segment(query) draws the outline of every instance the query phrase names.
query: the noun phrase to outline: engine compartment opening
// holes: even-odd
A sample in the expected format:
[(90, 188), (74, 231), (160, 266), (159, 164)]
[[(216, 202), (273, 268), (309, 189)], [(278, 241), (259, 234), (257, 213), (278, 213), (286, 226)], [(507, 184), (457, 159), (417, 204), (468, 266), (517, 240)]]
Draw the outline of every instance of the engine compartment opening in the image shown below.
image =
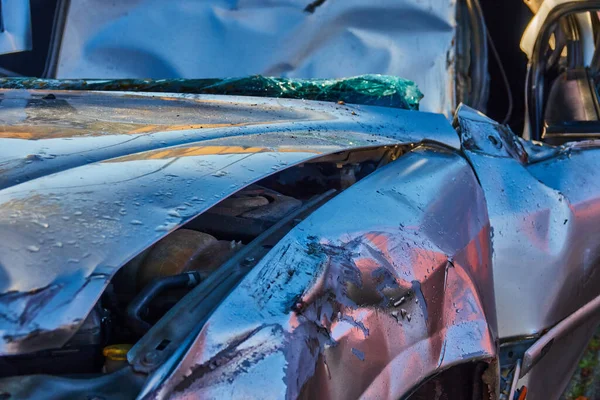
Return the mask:
[[(89, 377), (113, 372), (131, 364), (139, 372), (150, 372), (163, 362), (210, 313), (277, 242), (314, 210), (334, 196), (400, 156), (407, 148), (399, 146), (387, 146), (341, 152), (317, 158), (309, 162), (291, 167), (248, 186), (223, 200), (208, 210), (172, 232), (122, 266), (112, 279), (100, 299), (70, 341), (62, 348), (0, 358), (0, 377), (41, 374), (75, 377)], [(195, 310), (184, 317), (180, 309)]]

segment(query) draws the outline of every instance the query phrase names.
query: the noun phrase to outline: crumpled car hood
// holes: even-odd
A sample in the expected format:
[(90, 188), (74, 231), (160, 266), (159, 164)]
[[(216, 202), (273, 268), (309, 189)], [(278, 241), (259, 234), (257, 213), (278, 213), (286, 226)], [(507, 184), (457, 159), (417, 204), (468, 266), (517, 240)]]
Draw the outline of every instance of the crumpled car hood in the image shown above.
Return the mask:
[(383, 108), (300, 101), (216, 96), (86, 92), (2, 91), (0, 139), (0, 345), (0, 355), (16, 354), (63, 346), (79, 327), (116, 271), (129, 260), (170, 232), (238, 190), (273, 173), (322, 155), (353, 148), (433, 141), (455, 149), (460, 147), (458, 136), (442, 115)]

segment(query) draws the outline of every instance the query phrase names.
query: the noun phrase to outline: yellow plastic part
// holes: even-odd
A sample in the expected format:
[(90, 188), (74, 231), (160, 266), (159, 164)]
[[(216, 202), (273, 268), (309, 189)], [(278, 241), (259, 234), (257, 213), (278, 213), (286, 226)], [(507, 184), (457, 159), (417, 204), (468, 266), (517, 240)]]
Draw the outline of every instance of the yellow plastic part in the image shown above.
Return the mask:
[(116, 361), (123, 361), (127, 360), (127, 355), (128, 351), (132, 348), (132, 344), (114, 344), (116, 345), (111, 345), (104, 347), (103, 351), (103, 355), (109, 360)]

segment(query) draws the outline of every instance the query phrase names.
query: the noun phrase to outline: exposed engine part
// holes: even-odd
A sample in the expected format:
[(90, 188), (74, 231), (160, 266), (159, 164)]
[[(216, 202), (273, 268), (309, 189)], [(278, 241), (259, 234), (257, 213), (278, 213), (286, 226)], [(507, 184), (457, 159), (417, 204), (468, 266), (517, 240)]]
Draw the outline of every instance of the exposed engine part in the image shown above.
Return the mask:
[(106, 328), (110, 320), (109, 314), (103, 309), (98, 304), (88, 316), (81, 327), (69, 342), (63, 348), (37, 352), (24, 355), (5, 357), (0, 358), (0, 377), (19, 375), (44, 373), (55, 374), (90, 373), (97, 372), (103, 363), (102, 348), (108, 339), (104, 333), (109, 331)]
[[(190, 333), (202, 326), (198, 321), (204, 320), (207, 316), (240, 281), (297, 223), (333, 197), (337, 192), (332, 189), (308, 201), (300, 208), (287, 215), (249, 244), (239, 251), (210, 276), (193, 289), (171, 309), (169, 313), (154, 325), (151, 330), (138, 341), (132, 349), (129, 358), (130, 362), (135, 370), (139, 372), (150, 372), (171, 356), (177, 347), (176, 343), (181, 343)], [(151, 363), (147, 360), (151, 354)]]
[(209, 211), (197, 217), (186, 225), (191, 229), (196, 229), (201, 231), (208, 232), (214, 235), (220, 235), (247, 243), (251, 241), (269, 228), (273, 224), (269, 221), (250, 219), (232, 216), (213, 214)]
[(254, 209), (268, 205), (269, 201), (263, 194), (260, 190), (253, 190), (252, 188), (248, 188), (226, 199), (211, 209), (210, 212), (215, 214), (233, 216), (239, 216)]
[(206, 232), (215, 236), (248, 242), (259, 235), (290, 212), (300, 207), (303, 203), (295, 198), (283, 195), (273, 190), (257, 185), (253, 185), (226, 199), (188, 224), (188, 228)]
[(296, 196), (308, 196), (322, 193), (323, 189), (329, 187), (334, 187), (337, 189), (342, 189), (342, 175), (348, 175), (332, 163), (306, 163), (298, 168), (290, 169), (284, 171), (276, 176), (268, 179), (269, 185), (279, 191), (287, 195)]
[(301, 199), (322, 193), (330, 188), (334, 188), (338, 190), (344, 190), (377, 169), (398, 158), (406, 150), (398, 146), (392, 147), (383, 147), (352, 152), (343, 152), (334, 154), (321, 158), (316, 161), (303, 164), (295, 168), (291, 168), (264, 180), (266, 185), (286, 195)]
[[(243, 276), (298, 222), (333, 196), (336, 188), (343, 190), (381, 166), (396, 158), (404, 149), (397, 147), (382, 147), (353, 152), (343, 152), (323, 157), (319, 161), (292, 167), (272, 177), (267, 178), (232, 195), (156, 243), (123, 266), (107, 287), (101, 299), (80, 330), (65, 348), (22, 356), (2, 358), (0, 362), (0, 376), (40, 373), (58, 375), (85, 373), (112, 373), (127, 366), (128, 351), (136, 370), (153, 370), (154, 365), (144, 359), (142, 368), (138, 356), (147, 350), (147, 345), (160, 355), (157, 364), (167, 356), (202, 318), (194, 306), (186, 306), (188, 300), (202, 302), (200, 306), (206, 312), (219, 303)], [(165, 331), (165, 314), (175, 306), (190, 310), (186, 320), (168, 324), (168, 329), (177, 328), (176, 334)], [(198, 296), (192, 295), (201, 289), (198, 284), (206, 289)], [(284, 193), (272, 189), (272, 183)], [(311, 180), (317, 184), (306, 185)]]
[(150, 302), (162, 293), (170, 289), (187, 288), (192, 288), (198, 285), (201, 280), (201, 272), (193, 271), (170, 276), (156, 277), (149, 283), (143, 289), (130, 303), (127, 308), (127, 312), (129, 327), (136, 333), (142, 335), (152, 326), (148, 322), (144, 321), (141, 316), (145, 308), (149, 306)]
[[(289, 196), (285, 196), (274, 191), (258, 186), (253, 186), (242, 192), (246, 199), (257, 199), (261, 198), (267, 200), (267, 204), (250, 209), (239, 215), (240, 217), (249, 219), (262, 220), (274, 223), (279, 220), (293, 210), (297, 209), (302, 205), (301, 201)], [(220, 209), (217, 205), (215, 212), (218, 213)], [(238, 200), (232, 197), (231, 199)]]
[(105, 358), (105, 362), (101, 372), (105, 373), (111, 373), (121, 368), (127, 364), (127, 352), (131, 349), (132, 345), (128, 344), (116, 344), (104, 347), (102, 354)]
[(197, 271), (201, 277), (206, 277), (239, 249), (241, 244), (230, 241), (220, 241), (209, 234), (188, 229), (179, 229), (155, 244), (145, 257), (137, 272), (137, 285), (138, 291), (148, 285), (154, 278), (174, 275), (189, 271)]
[(386, 164), (389, 162), (394, 160), (407, 151), (407, 148), (402, 146), (382, 146), (384, 147), (369, 148), (356, 151), (345, 151), (332, 154), (314, 160), (305, 164), (324, 164), (329, 163), (334, 164), (337, 168), (341, 168), (346, 165), (355, 165), (369, 163), (377, 163), (381, 166)]
[[(213, 236), (206, 233), (188, 229), (179, 229), (164, 238), (143, 254), (139, 256), (140, 260), (133, 260), (125, 269), (119, 280), (125, 280), (130, 282), (120, 282), (119, 289), (121, 296), (120, 304), (114, 306), (121, 307), (126, 306), (126, 312), (123, 318), (126, 326), (138, 337), (142, 335), (151, 327), (153, 322), (159, 318), (181, 298), (186, 292), (208, 276), (243, 246), (240, 242), (225, 240), (219, 240)], [(264, 203), (268, 204), (268, 200), (264, 199)], [(132, 279), (136, 284), (131, 284)]]

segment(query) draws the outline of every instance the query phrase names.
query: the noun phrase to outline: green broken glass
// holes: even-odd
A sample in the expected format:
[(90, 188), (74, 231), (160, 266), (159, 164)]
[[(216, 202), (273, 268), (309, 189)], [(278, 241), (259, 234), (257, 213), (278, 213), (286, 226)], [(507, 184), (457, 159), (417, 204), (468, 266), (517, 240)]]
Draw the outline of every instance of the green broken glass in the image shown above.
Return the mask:
[(253, 96), (312, 100), (381, 106), (413, 110), (418, 110), (419, 101), (423, 96), (414, 82), (398, 77), (383, 75), (366, 75), (337, 79), (302, 79), (266, 77), (257, 75), (243, 78), (211, 79), (126, 79), (104, 80), (72, 79), (4, 78), (0, 78), (0, 89), (86, 90), (155, 92)]

